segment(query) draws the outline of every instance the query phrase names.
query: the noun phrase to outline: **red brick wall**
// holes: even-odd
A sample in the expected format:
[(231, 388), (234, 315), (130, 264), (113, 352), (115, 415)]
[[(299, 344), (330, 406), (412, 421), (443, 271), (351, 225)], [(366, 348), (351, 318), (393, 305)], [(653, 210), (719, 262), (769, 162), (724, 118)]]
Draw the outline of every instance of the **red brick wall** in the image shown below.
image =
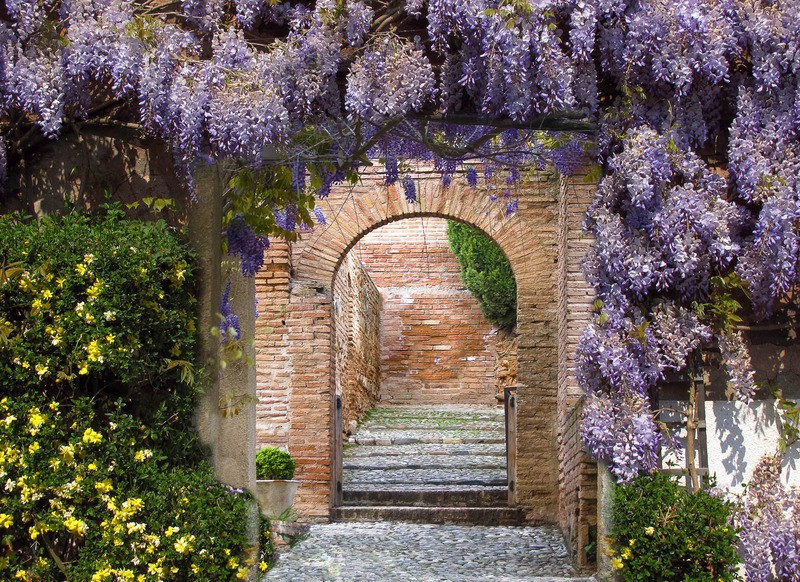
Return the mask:
[(351, 252), (347, 256), (337, 272), (334, 284), (334, 311), (336, 374), (336, 393), (342, 397), (342, 411), (343, 429), (348, 430), (352, 423), (359, 421), (364, 415), (380, 398), (380, 358), (381, 296), (373, 281), (358, 261), (355, 254)]
[(290, 378), (291, 363), (286, 323), (286, 310), (289, 302), (290, 248), (287, 243), (273, 242), (266, 254), (264, 267), (255, 277), (259, 316), (256, 320), (256, 335), (255, 339), (257, 391), (258, 398), (256, 436), (258, 448), (269, 446), (284, 448), (288, 446)]
[(495, 404), (495, 331), (482, 315), (478, 303), (462, 283), (459, 264), (449, 247), (446, 234), (446, 219), (432, 217), (420, 217), (401, 220), (376, 229), (364, 237), (349, 254), (360, 260), (383, 296), (381, 367), (381, 402), (400, 404), (466, 404), (470, 403)]

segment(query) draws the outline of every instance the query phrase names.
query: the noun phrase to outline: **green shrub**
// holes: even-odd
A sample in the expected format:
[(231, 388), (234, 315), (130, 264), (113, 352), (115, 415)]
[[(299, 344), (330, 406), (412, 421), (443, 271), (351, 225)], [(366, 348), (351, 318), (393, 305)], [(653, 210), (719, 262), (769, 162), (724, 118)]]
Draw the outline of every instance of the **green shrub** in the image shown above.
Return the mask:
[(266, 447), (258, 451), (256, 457), (256, 475), (258, 480), (289, 480), (293, 478), (296, 466), (295, 461), (288, 452), (280, 449), (270, 447)]
[(706, 581), (713, 582), (738, 580), (737, 565), (740, 561), (736, 551), (737, 533), (731, 524), (732, 504), (703, 490), (690, 493), (662, 472), (637, 478), (630, 483), (616, 487), (613, 494), (612, 568), (619, 571), (623, 581)]
[(466, 224), (449, 220), (447, 230), (450, 248), (458, 259), (461, 267), (461, 275), (465, 286), (479, 302), (483, 314), (489, 322), (502, 329), (511, 330), (516, 322), (516, 282), (509, 262), (496, 243), (479, 230)]
[[(137, 395), (157, 395), (159, 389), (175, 384), (182, 369), (170, 362), (193, 362), (195, 343), (195, 307), (192, 254), (163, 222), (124, 221), (118, 211), (96, 218), (77, 213), (62, 217), (45, 217), (40, 222), (12, 215), (0, 216), (0, 371), (5, 387), (18, 395), (33, 390), (91, 396), (101, 391), (110, 397)], [(146, 409), (151, 403), (140, 403)]]

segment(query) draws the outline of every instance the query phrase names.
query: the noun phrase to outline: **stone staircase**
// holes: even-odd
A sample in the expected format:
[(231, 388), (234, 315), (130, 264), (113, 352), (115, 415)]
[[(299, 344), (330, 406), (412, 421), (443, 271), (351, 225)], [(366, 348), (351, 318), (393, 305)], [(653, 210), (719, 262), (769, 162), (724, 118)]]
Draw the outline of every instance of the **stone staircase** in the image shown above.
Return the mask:
[(524, 518), (521, 510), (508, 506), (504, 414), (501, 408), (453, 405), (444, 407), (420, 406), (399, 406), (374, 408), (343, 449), (343, 504), (336, 509), (336, 519), (342, 521), (394, 521), (418, 523), (479, 525), (520, 525)]

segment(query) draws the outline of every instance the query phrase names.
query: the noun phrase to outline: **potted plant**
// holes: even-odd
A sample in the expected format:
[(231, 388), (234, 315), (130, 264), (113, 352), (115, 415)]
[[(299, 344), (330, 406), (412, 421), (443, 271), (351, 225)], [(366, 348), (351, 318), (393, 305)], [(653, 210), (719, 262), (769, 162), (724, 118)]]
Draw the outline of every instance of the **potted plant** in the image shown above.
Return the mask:
[(295, 461), (287, 451), (267, 446), (256, 453), (256, 497), (262, 513), (268, 517), (274, 518), (286, 513), (291, 506), (300, 481), (292, 479), (296, 466)]

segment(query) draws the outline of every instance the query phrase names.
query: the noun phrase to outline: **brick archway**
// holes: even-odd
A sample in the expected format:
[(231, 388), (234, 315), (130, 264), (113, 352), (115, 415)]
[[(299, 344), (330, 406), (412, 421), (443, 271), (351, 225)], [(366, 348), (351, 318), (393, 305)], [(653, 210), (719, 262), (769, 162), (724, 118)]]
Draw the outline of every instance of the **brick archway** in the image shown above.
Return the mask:
[(260, 319), (257, 332), (257, 367), (259, 383), (259, 444), (286, 445), (298, 461), (297, 478), (302, 481), (295, 508), (310, 519), (329, 519), (334, 497), (335, 449), (333, 422), (335, 400), (332, 334), (332, 287), (336, 270), (349, 250), (368, 232), (404, 217), (431, 216), (458, 220), (477, 226), (493, 238), (510, 260), (518, 285), (519, 381), (516, 440), (509, 445), (517, 450), (516, 499), (532, 521), (557, 523), (559, 498), (557, 299), (558, 273), (558, 212), (559, 184), (555, 176), (542, 174), (518, 189), (518, 213), (506, 218), (503, 198), (493, 202), (486, 190), (473, 190), (457, 179), (445, 190), (436, 174), (417, 175), (418, 201), (409, 205), (399, 188), (383, 186), (381, 175), (367, 173), (357, 186), (337, 188), (321, 205), (329, 221), (290, 247), (278, 246), (270, 250), (269, 263), (256, 284), (261, 303), (286, 305)]

